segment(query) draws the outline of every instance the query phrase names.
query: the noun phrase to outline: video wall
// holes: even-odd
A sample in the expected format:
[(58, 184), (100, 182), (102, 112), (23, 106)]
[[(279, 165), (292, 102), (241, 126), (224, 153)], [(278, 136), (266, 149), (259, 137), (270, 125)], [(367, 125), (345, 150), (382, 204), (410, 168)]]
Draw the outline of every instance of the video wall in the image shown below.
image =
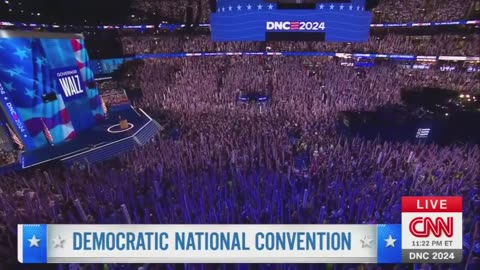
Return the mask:
[(27, 149), (34, 149), (49, 144), (46, 133), (50, 134), (55, 144), (69, 140), (75, 137), (77, 133), (87, 129), (103, 118), (99, 94), (94, 82), (94, 75), (89, 66), (89, 58), (81, 35), (74, 35), (46, 33), (31, 33), (11, 31), (0, 31), (0, 103), (2, 110), (17, 133)]
[(323, 1), (310, 5), (306, 10), (304, 6), (286, 6), (262, 0), (217, 0), (217, 10), (211, 14), (211, 35), (213, 41), (264, 41), (279, 40), (343, 42), (366, 42), (368, 39), (372, 13), (365, 10), (365, 0), (341, 0)]

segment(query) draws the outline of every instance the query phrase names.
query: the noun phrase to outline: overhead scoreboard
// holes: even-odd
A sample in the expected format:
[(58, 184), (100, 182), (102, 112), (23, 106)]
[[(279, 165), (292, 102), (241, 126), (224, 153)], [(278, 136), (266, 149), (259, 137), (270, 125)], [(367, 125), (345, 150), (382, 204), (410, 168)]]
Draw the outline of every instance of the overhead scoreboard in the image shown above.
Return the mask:
[(84, 225), (38, 224), (18, 225), (18, 260), (22, 263), (457, 263), (462, 261), (462, 197), (403, 197), (402, 202), (402, 224), (318, 225), (205, 225), (150, 225), (146, 224), (138, 225)]
[(365, 10), (365, 0), (342, 0), (320, 1), (310, 5), (298, 5), (292, 4), (288, 5), (261, 0), (217, 0), (216, 11), (211, 13), (211, 36), (213, 41), (272, 41), (279, 40), (310, 41), (345, 42), (364, 42), (368, 40), (370, 25), (372, 16), (371, 12)]

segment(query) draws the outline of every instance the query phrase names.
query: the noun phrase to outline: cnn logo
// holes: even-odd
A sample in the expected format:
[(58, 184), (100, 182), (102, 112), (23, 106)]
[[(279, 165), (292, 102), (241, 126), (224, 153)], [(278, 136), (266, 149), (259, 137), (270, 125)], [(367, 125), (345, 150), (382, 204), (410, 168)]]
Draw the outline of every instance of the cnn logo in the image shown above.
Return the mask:
[(444, 218), (438, 217), (434, 220), (429, 217), (418, 217), (411, 220), (409, 226), (409, 230), (412, 235), (418, 237), (429, 237), (432, 233), (436, 237), (441, 237), (443, 233), (447, 237), (453, 237), (453, 217), (447, 217), (445, 222)]

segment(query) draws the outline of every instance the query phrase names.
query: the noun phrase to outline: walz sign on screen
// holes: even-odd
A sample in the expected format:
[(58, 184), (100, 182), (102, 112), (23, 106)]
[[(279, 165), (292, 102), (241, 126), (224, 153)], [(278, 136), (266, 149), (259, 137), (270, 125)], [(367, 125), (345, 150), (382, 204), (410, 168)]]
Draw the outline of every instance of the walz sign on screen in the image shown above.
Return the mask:
[(64, 101), (68, 102), (68, 101), (82, 97), (86, 95), (84, 81), (83, 83), (82, 77), (78, 68), (74, 67), (66, 68), (57, 69), (53, 71), (53, 76), (55, 79), (57, 87), (57, 91), (59, 91), (63, 97)]

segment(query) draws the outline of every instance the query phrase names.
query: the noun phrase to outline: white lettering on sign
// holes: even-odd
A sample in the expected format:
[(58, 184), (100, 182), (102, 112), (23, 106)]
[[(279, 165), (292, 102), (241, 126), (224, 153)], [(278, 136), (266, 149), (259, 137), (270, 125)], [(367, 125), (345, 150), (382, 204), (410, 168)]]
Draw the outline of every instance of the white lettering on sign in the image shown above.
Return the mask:
[(75, 76), (70, 76), (62, 78), (59, 78), (60, 83), (66, 97), (69, 97), (83, 93), (83, 90), (81, 86), (80, 79), (79, 75), (73, 75)]
[(13, 121), (18, 128), (19, 131), (23, 133), (24, 131), (25, 133), (25, 129), (23, 124), (14, 108), (13, 104), (9, 102), (5, 104), (6, 105), (11, 116)]
[(298, 21), (267, 21), (266, 24), (266, 30), (281, 30), (302, 31), (321, 31), (325, 30), (325, 23), (323, 22)]
[(436, 210), (440, 209), (443, 210), (447, 209), (447, 200), (443, 199), (441, 200), (428, 200), (420, 201), (422, 200), (417, 200), (417, 209), (429, 209)]

